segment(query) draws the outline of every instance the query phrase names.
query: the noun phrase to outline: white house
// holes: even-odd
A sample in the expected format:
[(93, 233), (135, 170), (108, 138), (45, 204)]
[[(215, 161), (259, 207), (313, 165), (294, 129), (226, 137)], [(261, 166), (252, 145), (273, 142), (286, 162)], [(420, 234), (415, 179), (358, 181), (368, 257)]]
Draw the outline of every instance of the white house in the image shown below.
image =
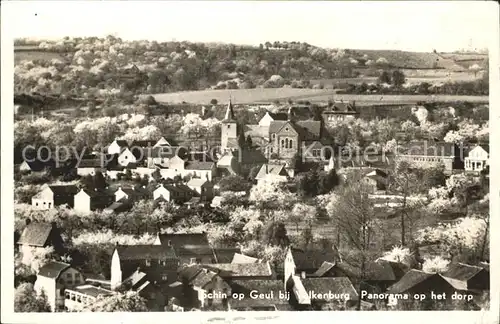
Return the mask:
[(213, 191), (214, 186), (213, 183), (205, 179), (199, 178), (192, 178), (187, 184), (188, 187), (199, 196), (201, 196), (203, 201), (204, 200), (211, 200), (214, 196), (214, 189)]
[(172, 145), (163, 137), (161, 137), (156, 143), (153, 147), (170, 146)]
[(50, 261), (38, 270), (36, 281), (33, 288), (40, 294), (43, 290), (46, 295), (50, 307), (53, 312), (64, 309), (65, 303), (65, 289), (73, 287), (84, 283), (84, 277), (80, 272), (66, 263), (54, 261)]
[(258, 124), (260, 125), (258, 126), (269, 127), (272, 121), (276, 121), (278, 120), (285, 121), (288, 119), (288, 115), (285, 113), (272, 113), (268, 111), (266, 113), (261, 119)]
[(120, 154), (124, 148), (128, 147), (128, 142), (124, 140), (115, 140), (109, 145), (107, 150), (108, 154)]
[(86, 213), (93, 211), (97, 209), (103, 209), (111, 205), (114, 200), (114, 197), (105, 192), (99, 191), (86, 191), (82, 188), (74, 197), (74, 210)]
[(74, 199), (74, 195), (78, 192), (78, 188), (73, 185), (45, 185), (41, 191), (32, 197), (32, 206), (38, 209), (50, 209), (56, 206), (67, 204), (69, 207), (73, 207)]
[(262, 165), (255, 179), (259, 182), (266, 180), (287, 181), (287, 177), (289, 176), (285, 168), (285, 164), (266, 164)]
[(123, 166), (126, 166), (130, 164), (131, 163), (137, 163), (138, 157), (138, 152), (134, 151), (134, 153), (132, 153), (128, 148), (124, 148), (126, 149), (123, 149), (118, 158), (118, 163)]
[(464, 167), (466, 171), (482, 171), (489, 163), (489, 147), (485, 145), (481, 146), (482, 145), (478, 145), (473, 148), (465, 159), (465, 163)]

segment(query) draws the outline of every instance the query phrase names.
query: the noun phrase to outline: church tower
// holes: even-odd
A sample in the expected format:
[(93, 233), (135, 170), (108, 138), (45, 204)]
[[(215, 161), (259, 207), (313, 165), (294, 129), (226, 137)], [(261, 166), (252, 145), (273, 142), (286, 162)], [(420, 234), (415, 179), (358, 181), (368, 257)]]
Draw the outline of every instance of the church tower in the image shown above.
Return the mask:
[(239, 133), (238, 124), (234, 114), (233, 107), (231, 100), (230, 100), (227, 107), (224, 120), (222, 121), (221, 130), (221, 151), (226, 152), (238, 148), (238, 137)]

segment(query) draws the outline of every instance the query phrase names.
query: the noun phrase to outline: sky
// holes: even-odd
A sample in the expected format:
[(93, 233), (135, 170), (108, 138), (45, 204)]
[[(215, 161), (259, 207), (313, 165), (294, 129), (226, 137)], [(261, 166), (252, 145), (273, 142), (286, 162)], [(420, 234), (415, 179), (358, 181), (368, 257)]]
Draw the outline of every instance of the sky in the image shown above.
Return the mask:
[(364, 2), (258, 1), (199, 1), (139, 1), (12, 1), (2, 3), (2, 21), (8, 23), (9, 34), (15, 38), (24, 37), (43, 39), (57, 39), (66, 36), (74, 37), (115, 35), (125, 40), (146, 39), (160, 41), (185, 41), (216, 42), (257, 45), (269, 41), (299, 41), (327, 48), (376, 49), (393, 49), (417, 51), (451, 51), (461, 49), (487, 48), (499, 23), (494, 21), (499, 7), (494, 2), (461, 1), (441, 2)]

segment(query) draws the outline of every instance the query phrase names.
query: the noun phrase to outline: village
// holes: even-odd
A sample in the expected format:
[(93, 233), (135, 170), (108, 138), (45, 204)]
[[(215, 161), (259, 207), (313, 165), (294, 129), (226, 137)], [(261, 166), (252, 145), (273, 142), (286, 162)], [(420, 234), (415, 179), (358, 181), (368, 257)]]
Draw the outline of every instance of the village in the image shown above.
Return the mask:
[[(103, 261), (109, 268), (109, 276), (90, 272), (75, 264), (75, 257), (68, 257), (67, 241), (73, 238), (56, 221), (48, 222), (24, 217), (15, 242), (21, 259), (51, 248), (53, 252), (37, 270), (33, 288), (46, 296), (51, 311), (83, 311), (102, 300), (122, 297), (133, 291), (144, 303), (143, 311), (240, 310), (362, 310), (419, 308), (436, 309), (430, 295), (440, 293), (475, 296), (467, 301), (443, 300), (438, 309), (481, 309), (489, 288), (489, 262), (483, 249), (467, 262), (460, 259), (462, 254), (448, 251), (449, 260), (444, 270), (430, 270), (425, 265), (424, 244), (410, 244), (412, 215), (452, 196), (451, 206), (461, 204), (462, 217), (485, 205), (489, 166), (489, 147), (487, 143), (453, 143), (431, 139), (424, 141), (406, 141), (395, 150), (366, 153), (337, 151), (335, 135), (327, 131), (327, 123), (342, 123), (359, 118), (359, 109), (354, 102), (335, 101), (324, 107), (319, 116), (309, 117), (309, 107), (288, 104), (273, 112), (267, 111), (257, 124), (240, 124), (233, 101), (228, 100), (220, 126), (220, 145), (180, 145), (168, 136), (132, 141), (117, 138), (100, 151), (59, 161), (52, 155), (41, 157), (36, 147), (23, 151), (24, 159), (15, 166), (18, 175), (57, 174), (62, 177), (72, 174), (71, 184), (45, 182), (29, 199), (32, 209), (39, 213), (62, 210), (80, 215), (107, 215), (109, 219), (138, 216), (138, 206), (154, 206), (143, 217), (159, 213), (183, 214), (187, 218), (204, 213), (228, 213), (229, 220), (221, 222), (220, 229), (234, 227), (236, 214), (243, 218), (242, 237), (266, 237), (272, 246), (279, 247), (278, 256), (268, 257), (245, 252), (237, 239), (214, 242), (205, 231), (164, 232), (158, 222), (145, 231), (153, 237), (148, 244), (114, 244)], [(391, 213), (401, 218), (402, 236), (398, 246), (367, 256), (376, 235), (369, 226), (378, 216), (370, 220), (363, 218), (376, 213)], [(407, 189), (418, 181), (412, 171), (439, 169), (444, 196), (414, 194)], [(325, 207), (333, 223), (338, 222), (335, 232), (316, 239), (315, 212)], [(410, 300), (370, 299), (371, 293), (408, 294)], [(294, 217), (295, 226), (287, 226), (276, 215), (281, 209)], [(289, 196), (312, 196), (287, 208)], [(447, 218), (444, 226), (460, 226), (461, 217)], [(295, 236), (304, 238), (305, 244), (294, 243), (288, 237), (295, 227)], [(429, 225), (440, 229), (437, 215)], [(340, 241), (344, 239), (354, 241), (355, 249)], [(257, 219), (245, 215), (246, 210), (257, 213)], [(360, 254), (352, 260), (349, 250), (357, 250)], [(327, 196), (326, 201), (313, 200), (321, 194)], [(413, 296), (426, 296), (425, 300), (415, 300)], [(334, 198), (332, 192), (349, 198)], [(393, 190), (395, 182), (400, 185), (398, 190)], [(77, 236), (77, 227), (70, 232)]]

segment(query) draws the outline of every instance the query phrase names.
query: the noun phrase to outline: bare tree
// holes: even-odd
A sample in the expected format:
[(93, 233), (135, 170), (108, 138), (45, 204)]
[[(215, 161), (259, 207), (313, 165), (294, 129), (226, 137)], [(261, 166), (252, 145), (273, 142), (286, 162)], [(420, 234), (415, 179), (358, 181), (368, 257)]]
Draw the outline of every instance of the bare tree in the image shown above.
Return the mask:
[[(361, 296), (361, 289), (362, 283), (367, 279), (367, 263), (371, 254), (370, 247), (374, 239), (374, 227), (376, 223), (374, 209), (369, 197), (370, 190), (363, 183), (360, 178), (356, 178), (349, 183), (337, 189), (334, 198), (327, 204), (327, 210), (338, 231), (338, 234), (349, 250), (355, 252), (357, 264), (359, 261), (359, 277), (360, 281), (359, 288), (359, 296)], [(361, 306), (361, 298), (358, 302), (358, 310)]]

